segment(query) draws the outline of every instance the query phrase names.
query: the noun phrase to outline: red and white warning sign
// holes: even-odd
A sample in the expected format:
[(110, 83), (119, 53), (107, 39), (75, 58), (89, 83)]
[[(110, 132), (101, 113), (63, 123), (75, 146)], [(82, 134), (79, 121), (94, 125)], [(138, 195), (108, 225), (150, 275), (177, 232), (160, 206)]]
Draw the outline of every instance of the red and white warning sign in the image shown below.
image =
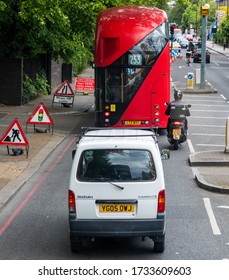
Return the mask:
[(67, 80), (63, 82), (63, 83), (54, 93), (53, 99), (53, 103), (70, 104), (72, 104), (73, 106), (74, 100), (74, 92), (71, 87), (68, 81)]
[(54, 95), (69, 96), (74, 96), (74, 92), (71, 87), (68, 81), (66, 79), (61, 86), (54, 92)]
[(78, 91), (92, 91), (93, 93), (94, 89), (94, 79), (92, 78), (76, 78), (75, 81), (75, 90)]
[(0, 140), (0, 144), (2, 145), (13, 146), (28, 146), (28, 141), (24, 133), (18, 120), (16, 119), (15, 119), (4, 134), (3, 135)]
[(42, 124), (53, 125), (53, 121), (50, 115), (49, 114), (47, 109), (43, 103), (40, 103), (33, 113), (32, 114), (27, 121), (27, 124)]

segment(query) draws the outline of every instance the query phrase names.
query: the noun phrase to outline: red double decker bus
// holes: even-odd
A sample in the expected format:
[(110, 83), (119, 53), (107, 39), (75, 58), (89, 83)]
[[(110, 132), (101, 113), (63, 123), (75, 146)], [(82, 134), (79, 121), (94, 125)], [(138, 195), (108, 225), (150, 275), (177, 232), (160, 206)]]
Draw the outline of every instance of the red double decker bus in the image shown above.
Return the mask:
[(167, 116), (164, 115), (166, 108), (165, 102), (169, 102), (170, 98), (170, 58), (169, 35), (169, 25), (167, 16), (165, 12), (157, 8), (137, 6), (124, 6), (118, 7), (110, 8), (99, 13), (97, 20), (95, 44), (95, 106), (96, 116), (95, 120), (96, 126), (127, 127), (145, 127), (166, 128), (167, 124)]

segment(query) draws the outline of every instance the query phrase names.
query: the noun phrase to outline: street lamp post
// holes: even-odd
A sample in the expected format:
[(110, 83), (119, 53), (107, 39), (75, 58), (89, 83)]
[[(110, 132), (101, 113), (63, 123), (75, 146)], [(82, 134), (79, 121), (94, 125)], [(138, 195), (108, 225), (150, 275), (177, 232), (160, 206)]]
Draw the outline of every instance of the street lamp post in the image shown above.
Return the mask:
[(206, 5), (201, 7), (202, 23), (202, 39), (201, 56), (201, 78), (200, 87), (201, 89), (205, 87), (205, 73), (206, 55), (206, 34), (207, 18), (209, 10), (209, 6), (207, 3)]

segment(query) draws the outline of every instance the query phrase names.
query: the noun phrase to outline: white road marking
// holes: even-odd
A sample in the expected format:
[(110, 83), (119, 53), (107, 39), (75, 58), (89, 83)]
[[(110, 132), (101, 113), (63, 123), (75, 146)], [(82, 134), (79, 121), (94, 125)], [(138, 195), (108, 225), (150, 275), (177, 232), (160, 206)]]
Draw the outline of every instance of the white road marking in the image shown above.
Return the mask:
[(200, 133), (191, 133), (191, 135), (194, 135), (207, 136), (221, 137), (225, 137), (225, 134), (214, 134)]
[(228, 110), (224, 111), (220, 110), (198, 110), (194, 109), (194, 111), (192, 108), (191, 112), (208, 112), (223, 113), (227, 113), (228, 115)]
[(189, 126), (201, 127), (205, 127), (220, 128), (225, 128), (225, 124), (224, 126), (222, 125), (207, 125), (203, 124), (205, 125), (201, 124), (189, 124)]
[[(219, 66), (216, 68), (217, 70), (220, 65), (219, 63), (213, 62), (216, 66)], [(213, 69), (215, 67), (210, 67)]]
[(225, 206), (221, 205), (223, 206), (218, 206), (218, 208), (220, 208), (229, 209), (229, 206)]
[(223, 94), (219, 95), (226, 101), (227, 101), (227, 99)]
[(211, 205), (209, 198), (203, 198), (204, 203), (209, 219), (212, 229), (214, 235), (221, 235), (221, 233), (216, 221)]
[(195, 152), (194, 148), (190, 139), (187, 139), (187, 142), (189, 147), (190, 153), (195, 153)]
[(200, 146), (213, 147), (225, 147), (225, 145), (209, 144), (196, 144), (196, 146)]
[(191, 103), (193, 104), (191, 104), (193, 108), (193, 106), (209, 107), (224, 107), (228, 108), (228, 105), (223, 102), (223, 104), (221, 105), (211, 104), (213, 105), (208, 105), (198, 104), (200, 103), (196, 104)]
[[(184, 99), (185, 102), (188, 103), (190, 102), (191, 104), (196, 105), (198, 104), (201, 105), (200, 102), (207, 102), (206, 101), (206, 99)], [(207, 101), (208, 103), (212, 103), (216, 104), (214, 103), (219, 103), (223, 105), (224, 104), (225, 106), (225, 102), (222, 100), (217, 99), (214, 99), (210, 100)], [(193, 103), (193, 102), (197, 102), (198, 103)], [(202, 104), (205, 105), (207, 104)]]
[[(189, 147), (190, 153), (195, 153), (195, 152), (194, 148), (190, 139), (187, 139), (187, 142)], [(200, 174), (199, 173), (198, 168), (196, 167), (191, 167), (192, 172), (194, 180), (196, 177), (196, 175)]]
[(188, 118), (192, 118), (205, 119), (221, 119), (225, 120), (227, 118), (223, 117), (225, 118), (221, 117), (210, 117), (196, 116), (192, 116), (192, 115)]
[(206, 98), (207, 100), (216, 99), (220, 100), (221, 99), (217, 96), (207, 96), (207, 98), (206, 97), (206, 95), (200, 95), (202, 94), (198, 95), (192, 94), (194, 95), (190, 94), (186, 95), (184, 93), (184, 95), (188, 100), (190, 97), (195, 99), (196, 100), (201, 98), (206, 101)]

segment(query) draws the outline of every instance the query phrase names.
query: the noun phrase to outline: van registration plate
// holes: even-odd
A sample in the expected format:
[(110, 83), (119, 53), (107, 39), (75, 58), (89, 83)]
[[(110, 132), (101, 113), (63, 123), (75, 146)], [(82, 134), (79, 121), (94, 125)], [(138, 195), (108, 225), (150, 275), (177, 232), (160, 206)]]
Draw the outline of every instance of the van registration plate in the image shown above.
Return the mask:
[(134, 212), (134, 204), (100, 204), (99, 207), (99, 212), (107, 213), (108, 212), (112, 213), (117, 212), (132, 212), (130, 213)]
[(180, 136), (181, 134), (181, 129), (173, 129), (173, 133), (172, 131), (173, 136)]

